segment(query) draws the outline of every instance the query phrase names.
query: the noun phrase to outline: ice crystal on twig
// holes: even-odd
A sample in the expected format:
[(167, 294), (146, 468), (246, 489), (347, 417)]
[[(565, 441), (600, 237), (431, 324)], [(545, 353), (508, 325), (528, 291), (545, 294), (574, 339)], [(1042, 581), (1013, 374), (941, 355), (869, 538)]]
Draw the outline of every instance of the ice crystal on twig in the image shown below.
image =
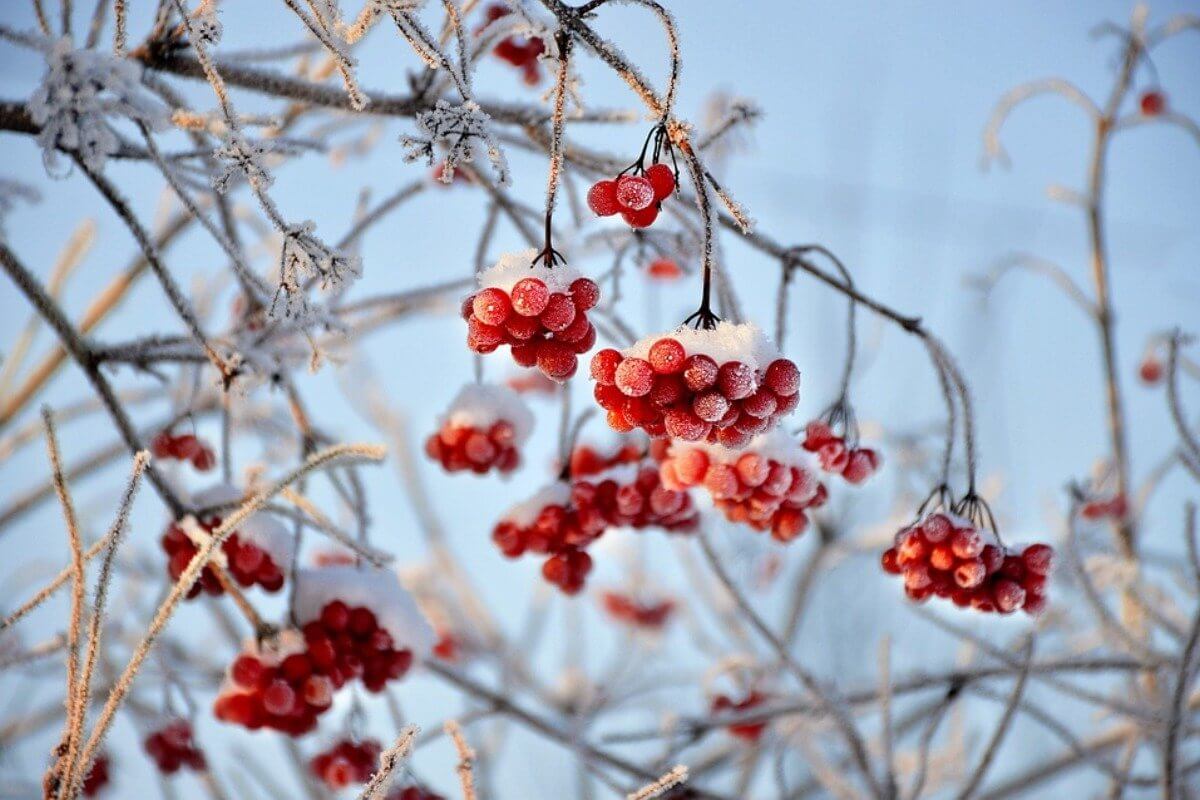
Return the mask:
[(142, 90), (139, 67), (132, 61), (114, 58), (96, 50), (73, 50), (71, 41), (64, 37), (47, 50), (47, 72), (28, 102), (32, 121), (41, 128), (38, 138), (48, 172), (57, 167), (59, 150), (77, 154), (91, 170), (102, 172), (107, 158), (120, 150), (120, 140), (110, 126), (108, 117), (124, 117), (157, 129), (166, 123), (165, 109)]
[(223, 165), (222, 171), (213, 178), (212, 183), (215, 190), (222, 193), (227, 192), (238, 176), (243, 175), (255, 190), (261, 192), (268, 190), (274, 182), (265, 164), (265, 160), (274, 150), (269, 142), (262, 140), (254, 141), (237, 132), (231, 132), (223, 145), (214, 151), (214, 155)]
[(218, 9), (216, 0), (204, 0), (194, 13), (192, 28), (193, 33), (204, 45), (213, 46), (219, 44), (223, 32), (223, 28), (218, 15)]
[(18, 200), (31, 204), (41, 202), (41, 194), (33, 187), (15, 180), (0, 178), (0, 241), (5, 240), (5, 231), (4, 226), (7, 216), (15, 209)]
[(460, 165), (474, 162), (477, 148), (481, 141), (501, 185), (509, 185), (509, 173), (507, 163), (496, 139), (491, 135), (488, 125), (490, 118), (474, 101), (467, 101), (459, 106), (440, 99), (434, 108), (417, 114), (416, 123), (422, 137), (403, 136), (400, 141), (406, 152), (405, 159), (409, 162), (424, 158), (431, 167), (437, 159), (437, 152), (442, 151), (441, 181), (448, 183), (453, 180), (455, 170)]
[[(289, 226), (285, 229), (280, 264), (280, 285), (276, 297), (283, 293), (285, 300), (285, 315), (292, 316), (305, 313), (308, 308), (305, 292), (304, 279), (311, 278), (320, 282), (320, 287), (324, 290), (341, 286), (348, 278), (361, 276), (361, 262), (359, 257), (335, 251), (314, 235), (315, 225), (311, 220)], [(273, 303), (272, 314), (276, 310)]]

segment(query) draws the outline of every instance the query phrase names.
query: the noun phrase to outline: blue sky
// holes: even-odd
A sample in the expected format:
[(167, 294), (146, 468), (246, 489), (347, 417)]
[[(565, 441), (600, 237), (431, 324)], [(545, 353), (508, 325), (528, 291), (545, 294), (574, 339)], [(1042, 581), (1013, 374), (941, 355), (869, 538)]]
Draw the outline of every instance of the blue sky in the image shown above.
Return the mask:
[[(678, 0), (670, 4), (679, 24), (684, 61), (678, 108), (696, 118), (714, 89), (754, 99), (765, 112), (747, 148), (721, 176), (766, 232), (782, 242), (821, 242), (840, 255), (866, 293), (922, 318), (949, 344), (975, 389), (984, 473), (1004, 482), (997, 510), (1018, 539), (1040, 534), (1068, 479), (1086, 476), (1105, 449), (1097, 338), (1074, 306), (1030, 275), (1012, 274), (984, 306), (965, 281), (1016, 250), (1054, 258), (1081, 283), (1087, 281), (1085, 228), (1079, 210), (1045, 198), (1048, 184), (1083, 188), (1089, 131), (1079, 110), (1056, 99), (1038, 99), (1017, 111), (1004, 134), (1013, 168), (980, 170), (981, 132), (995, 101), (1011, 86), (1037, 77), (1065, 76), (1096, 97), (1108, 91), (1116, 60), (1114, 41), (1089, 38), (1088, 31), (1104, 20), (1128, 21), (1129, 5), (1119, 2), (895, 3)], [(1119, 364), (1131, 418), (1134, 473), (1144, 475), (1172, 446), (1162, 393), (1140, 387), (1134, 376), (1147, 335), (1197, 320), (1200, 307), (1200, 146), (1175, 129), (1147, 127), (1120, 136), (1111, 150), (1106, 204), (1118, 328)], [(0, 176), (37, 184), (45, 200), (8, 218), (8, 242), (29, 266), (45, 276), (68, 233), (86, 215), (99, 224), (97, 246), (67, 288), (64, 304), (76, 314), (133, 252), (131, 239), (80, 175), (50, 181), (29, 138), (0, 133)], [(484, 204), (458, 190), (428, 193), (400, 211), (364, 241), (365, 276), (352, 293), (359, 297), (447, 280), (468, 273)], [(366, 346), (383, 388), (407, 414), (415, 433), (422, 435), (471, 370), (459, 319), (451, 315), (377, 333)], [(424, 468), (453, 541), (502, 617), (516, 622), (524, 612), (536, 565), (503, 562), (488, 541), (489, 513), (511, 503), (543, 480), (532, 467), (508, 482), (442, 476)], [(319, 155), (308, 155), (279, 173), (273, 195), (290, 218), (312, 218), (330, 239), (342, 235), (364, 187), (376, 200), (424, 169), (402, 163), (396, 139), (411, 123), (385, 120), (380, 147), (369, 157), (338, 166)], [(853, 393), (860, 417), (898, 431), (938, 420), (941, 402), (925, 356), (910, 338), (863, 313), (860, 334), (866, 351)], [(845, 582), (833, 573), (803, 634), (821, 671), (861, 673), (862, 640), (845, 628), (900, 637), (917, 623), (894, 607), (894, 586), (845, 598)], [(805, 373), (801, 416), (823, 409), (836, 385), (843, 342), (843, 302), (815, 284), (797, 283), (788, 352)], [(24, 595), (28, 580), (14, 574), (31, 557), (58, 559), (64, 552), (55, 509), (48, 507), (0, 537), (0, 604)], [(277, 3), (225, 2), (223, 49), (286, 43), (300, 36)], [(561, 751), (520, 736), (529, 753), (504, 776), (502, 797), (546, 796), (575, 789)], [(1181, 35), (1154, 53), (1158, 76), (1172, 106), (1200, 118), (1200, 41)], [(407, 557), (419, 557), (422, 544), (389, 466), (369, 476), (380, 542)], [(661, 34), (636, 8), (613, 5), (596, 25), (654, 77), (662, 76)], [(726, 235), (724, 257), (747, 309), (770, 325), (776, 277), (774, 266)], [(367, 88), (404, 92), (403, 69), (416, 63), (388, 28), (380, 28), (362, 50), (362, 82)], [(107, 341), (175, 327), (155, 287), (147, 280), (98, 334)], [(333, 433), (349, 441), (373, 436), (340, 395), (331, 369), (301, 383)], [(653, 301), (633, 295), (628, 315), (647, 330), (670, 327), (694, 305), (695, 285), (667, 289)], [(27, 98), (41, 72), (34, 55), (0, 43), (0, 99)], [(147, 219), (157, 212), (161, 182), (142, 164), (113, 163), (108, 170)], [(172, 263), (184, 281), (212, 274), (223, 261), (209, 241), (192, 234), (174, 251)], [(43, 453), (36, 446), (0, 466), (0, 499), (44, 475)], [(624, 87), (592, 63), (584, 66), (584, 96), (593, 106), (634, 107)], [(1172, 553), (1178, 543), (1178, 503), (1162, 502), (1147, 516), (1146, 546)], [(582, 142), (635, 156), (645, 131), (639, 126), (570, 131)], [(503, 66), (489, 61), (478, 75), (480, 96), (533, 98)], [(7, 349), (26, 318), (25, 305), (7, 284), (0, 291), (0, 348)], [(540, 205), (545, 165), (515, 155), (517, 196)], [(78, 487), (83, 502), (102, 526), (111, 504), (116, 474)], [(70, 457), (109, 439), (106, 426), (73, 427), (64, 445)], [(541, 424), (531, 463), (550, 452), (555, 411), (536, 400)], [(68, 369), (44, 397), (53, 405), (79, 396), (83, 382)], [(866, 509), (882, 509), (893, 485), (886, 474), (855, 498)], [(151, 545), (160, 518), (147, 491), (135, 539)], [(13, 0), (0, 9), (0, 23), (23, 30), (33, 24), (26, 4)], [(449, 790), (448, 753), (434, 749), (424, 773)], [(558, 635), (541, 658), (548, 667), (560, 666), (575, 641)], [(412, 697), (413, 715), (435, 718), (445, 694)], [(1195, 7), (1191, 2), (1153, 4), (1152, 22)], [(588, 654), (602, 662), (611, 637), (587, 634)], [(131, 2), (132, 37), (141, 36), (146, 2)], [(920, 651), (899, 649), (898, 666), (925, 666)], [(201, 106), (212, 104), (205, 87), (191, 83), (187, 96)], [(493, 356), (487, 374), (501, 378), (512, 370)], [(129, 781), (145, 779), (144, 767), (130, 755)], [(525, 768), (544, 751), (556, 769)], [(239, 109), (262, 109), (257, 97), (240, 94)], [(567, 623), (590, 610), (556, 608)], [(674, 550), (652, 543), (652, 557), (670, 559)], [(496, 247), (517, 245), (513, 232), (504, 230)], [(258, 445), (247, 445), (242, 463), (259, 455)], [(617, 575), (601, 566), (600, 582)], [(852, 517), (866, 527), (869, 512)]]

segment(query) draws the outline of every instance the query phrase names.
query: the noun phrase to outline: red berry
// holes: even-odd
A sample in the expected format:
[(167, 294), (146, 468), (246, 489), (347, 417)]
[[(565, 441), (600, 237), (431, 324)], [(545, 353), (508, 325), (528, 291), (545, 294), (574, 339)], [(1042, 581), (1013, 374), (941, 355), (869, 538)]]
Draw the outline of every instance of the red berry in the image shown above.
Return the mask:
[(1157, 383), (1163, 378), (1164, 368), (1162, 362), (1151, 353), (1145, 356), (1139, 367), (1139, 377), (1145, 384), (1152, 385)]
[(1024, 563), (1025, 568), (1036, 575), (1045, 576), (1051, 572), (1053, 565), (1054, 553), (1053, 548), (1045, 544), (1035, 544), (1026, 547), (1021, 556)]
[(346, 604), (339, 600), (334, 600), (323, 607), (320, 616), (320, 620), (325, 629), (333, 633), (338, 633), (345, 630), (349, 622), (350, 612)]
[(1155, 90), (1150, 90), (1143, 93), (1140, 99), (1139, 103), (1142, 114), (1146, 116), (1156, 116), (1162, 113), (1166, 107), (1166, 98), (1164, 94)]
[(788, 396), (796, 394), (799, 388), (800, 380), (800, 372), (794, 363), (788, 359), (780, 358), (772, 362), (767, 368), (764, 375), (764, 385), (778, 396)]
[(657, 205), (651, 205), (639, 211), (626, 210), (622, 212), (622, 217), (631, 227), (639, 229), (650, 227), (656, 219), (659, 213)]
[(285, 716), (290, 713), (296, 700), (295, 692), (289, 684), (282, 680), (274, 680), (264, 691), (262, 697), (263, 708), (269, 713), (276, 716)]
[(716, 391), (709, 391), (694, 397), (692, 404), (692, 409), (696, 416), (702, 420), (713, 423), (720, 421), (730, 409), (730, 405), (725, 396)]
[(651, 277), (662, 280), (672, 280), (683, 276), (683, 271), (676, 262), (668, 258), (661, 258), (653, 261), (646, 267), (647, 274)]
[(592, 379), (602, 386), (614, 386), (616, 372), (622, 361), (622, 357), (619, 351), (611, 348), (607, 348), (599, 351), (593, 355), (590, 367), (590, 372)]
[(617, 368), (615, 374), (615, 385), (627, 396), (636, 397), (648, 394), (652, 388), (654, 373), (650, 363), (643, 359), (632, 357), (623, 360)]
[(578, 366), (578, 360), (576, 355), (569, 345), (551, 340), (539, 342), (537, 353), (537, 365), (548, 378), (560, 382), (565, 381), (574, 375)]
[(655, 372), (662, 374), (674, 374), (683, 370), (686, 357), (686, 353), (682, 345), (676, 340), (672, 338), (663, 338), (656, 341), (651, 347), (648, 354), (648, 359)]
[(704, 438), (711, 427), (691, 411), (685, 408), (672, 408), (667, 410), (664, 420), (667, 434), (674, 438), (686, 441), (698, 441)]
[(756, 418), (767, 418), (775, 413), (777, 405), (776, 396), (764, 387), (743, 400), (741, 404), (741, 409), (744, 413)]
[(755, 382), (753, 370), (747, 365), (738, 361), (730, 361), (721, 365), (718, 373), (717, 384), (722, 393), (730, 400), (739, 400), (747, 397), (755, 392)]
[(514, 311), (521, 316), (534, 317), (540, 316), (545, 310), (550, 299), (550, 293), (544, 282), (536, 278), (526, 278), (517, 282), (510, 291), (511, 304)]
[(650, 166), (645, 172), (645, 177), (650, 183), (654, 191), (654, 201), (661, 201), (667, 197), (674, 191), (676, 184), (674, 172), (666, 164), (658, 163)]
[(578, 312), (576, 307), (566, 295), (559, 293), (554, 293), (549, 296), (546, 307), (539, 316), (542, 324), (546, 329), (553, 332), (564, 331), (573, 323)]
[(613, 215), (622, 210), (617, 195), (617, 182), (610, 180), (602, 180), (593, 185), (587, 195), (587, 203), (591, 210), (599, 216), (605, 217)]
[(634, 212), (641, 211), (651, 206), (656, 200), (656, 195), (654, 187), (648, 179), (642, 176), (626, 175), (618, 178), (616, 182), (616, 199), (625, 210)]
[(684, 363), (684, 379), (687, 386), (696, 393), (709, 388), (716, 384), (719, 372), (716, 362), (711, 358), (702, 354), (698, 354), (689, 357)]
[(507, 294), (501, 289), (492, 287), (483, 289), (475, 295), (472, 301), (472, 308), (474, 315), (479, 321), (492, 326), (501, 326), (512, 312), (512, 304)]
[(595, 307), (599, 301), (600, 293), (598, 285), (589, 278), (579, 278), (571, 283), (569, 290), (573, 301), (579, 310), (585, 311)]
[(237, 685), (243, 688), (256, 688), (264, 671), (263, 665), (257, 658), (247, 655), (242, 655), (235, 659), (230, 668), (230, 678)]

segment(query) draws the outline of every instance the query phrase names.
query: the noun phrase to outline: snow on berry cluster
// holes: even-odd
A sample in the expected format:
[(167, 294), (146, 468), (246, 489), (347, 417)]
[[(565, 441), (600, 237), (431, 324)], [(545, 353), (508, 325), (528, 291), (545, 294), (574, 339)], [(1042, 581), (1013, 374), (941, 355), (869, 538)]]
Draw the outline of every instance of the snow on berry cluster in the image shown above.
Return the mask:
[(171, 459), (190, 462), (197, 471), (210, 471), (215, 465), (215, 453), (208, 443), (191, 434), (173, 435), (166, 431), (162, 431), (154, 437), (151, 443), (151, 452), (156, 459), (165, 460)]
[(549, 379), (562, 383), (574, 375), (578, 366), (578, 356), (589, 351), (596, 341), (596, 332), (586, 313), (599, 302), (599, 288), (595, 283), (567, 265), (549, 266), (540, 260), (535, 264), (536, 251), (530, 250), (503, 255), (496, 264), (478, 276), (480, 290), (464, 300), (462, 315), (468, 324), (467, 345), (478, 354), (491, 353), (502, 345), (508, 345), (514, 361), (522, 367), (538, 367)]
[(1033, 544), (1020, 549), (1010, 549), (1001, 544), (991, 531), (977, 527), (970, 521), (952, 514), (937, 512), (928, 515), (915, 524), (898, 532), (893, 546), (882, 555), (882, 565), (885, 572), (903, 576), (906, 595), (912, 600), (922, 602), (933, 596), (949, 599), (960, 607), (1005, 614), (1021, 610), (1031, 615), (1039, 614), (1046, 606), (1047, 578), (1053, 566), (1054, 550), (1046, 544)]
[(428, 456), (438, 462), (449, 472), (469, 470), (477, 474), (484, 474), (493, 469), (506, 474), (520, 465), (520, 448), (527, 440), (533, 429), (533, 415), (518, 395), (510, 389), (496, 385), (466, 384), (458, 393), (441, 419), (439, 430), (428, 437), (424, 448)]
[[(545, 43), (540, 37), (534, 36), (527, 37), (514, 34), (506, 37), (497, 43), (493, 51), (494, 55), (521, 71), (523, 81), (528, 86), (535, 86), (541, 81), (541, 72), (539, 66), (539, 58), (545, 50)], [(511, 10), (504, 4), (492, 4), (485, 11), (484, 23), (476, 33), (481, 34), (494, 22), (511, 14)]]
[(652, 225), (657, 218), (663, 201), (676, 189), (676, 174), (667, 164), (656, 163), (645, 169), (643, 174), (623, 174), (612, 180), (602, 180), (593, 185), (587, 195), (587, 202), (592, 211), (599, 216), (606, 217), (620, 213), (625, 222), (634, 228), (646, 228)]
[(753, 323), (734, 324), (721, 322), (713, 329), (680, 328), (669, 334), (646, 337), (625, 350), (605, 349), (596, 353), (591, 363), (595, 399), (606, 412), (610, 427), (623, 432), (640, 428), (653, 437), (667, 436), (684, 441), (712, 440), (732, 448), (744, 447), (754, 435), (765, 432), (797, 406), (800, 375), (795, 364), (782, 356)]
[(719, 510), (732, 522), (743, 523), (758, 531), (770, 530), (773, 539), (786, 543), (798, 537), (807, 529), (809, 522), (806, 512), (824, 504), (828, 493), (808, 465), (808, 458), (792, 437), (778, 430), (755, 437), (743, 450), (733, 450), (717, 444), (673, 442), (659, 468), (664, 486), (682, 490), (695, 486), (703, 486)]
[(686, 532), (694, 529), (698, 521), (698, 515), (687, 493), (663, 486), (656, 467), (649, 463), (625, 463), (571, 482), (558, 481), (542, 489), (529, 499), (510, 509), (493, 529), (493, 540), (505, 556), (515, 558), (527, 553), (550, 556), (543, 564), (543, 577), (566, 593), (574, 594), (581, 590), (593, 562), (585, 549), (610, 527), (627, 527), (637, 529), (656, 527), (675, 532)]
[(337, 791), (345, 788), (353, 783), (367, 783), (378, 768), (378, 761), (382, 748), (379, 741), (371, 739), (359, 741), (344, 739), (335, 743), (328, 749), (319, 753), (311, 759), (309, 764), (311, 772), (332, 790)]
[[(735, 699), (723, 694), (716, 694), (711, 704), (711, 711), (715, 714), (734, 714), (752, 709), (762, 704), (769, 696), (753, 689), (740, 699)], [(749, 722), (738, 724), (730, 724), (726, 729), (730, 735), (748, 742), (757, 742), (761, 737), (767, 726), (767, 722)]]
[(612, 619), (635, 628), (655, 631), (663, 629), (672, 617), (676, 608), (675, 601), (668, 599), (655, 601), (640, 599), (630, 594), (614, 591), (606, 591), (601, 598), (603, 609)]
[[(283, 567), (291, 561), (293, 539), (286, 527), (271, 515), (261, 512), (249, 516), (224, 542), (211, 560), (225, 569), (239, 585), (246, 588), (256, 585), (271, 593), (279, 591), (284, 583)], [(171, 524), (161, 538), (161, 546), (168, 556), (167, 571), (174, 581), (180, 577), (209, 534), (220, 526), (222, 519), (215, 515), (207, 515), (200, 520), (188, 519)], [(243, 494), (235, 488), (225, 484), (218, 485), (195, 496), (195, 503), (202, 507), (237, 502)], [(224, 590), (213, 566), (208, 564), (186, 597), (191, 600), (202, 592), (214, 596), (223, 594)]]
[(879, 454), (873, 449), (847, 445), (844, 437), (836, 435), (829, 424), (821, 420), (813, 420), (806, 427), (806, 435), (803, 444), (804, 450), (815, 453), (823, 471), (841, 475), (848, 482), (856, 485), (864, 482), (879, 469), (881, 462)]
[(96, 797), (110, 782), (110, 758), (105, 754), (100, 754), (94, 760), (92, 766), (82, 783), (81, 791), (84, 797)]
[(287, 629), (263, 645), (251, 645), (234, 661), (214, 707), (217, 718), (255, 730), (264, 727), (296, 736), (315, 729), (317, 718), (331, 707), (334, 692), (357, 678), (369, 692), (380, 692), (388, 681), (404, 677), (416, 657), (426, 655), (433, 643), (433, 631), (392, 571), (345, 566), (334, 566), (300, 571), (297, 576), (295, 616), (302, 630)]
[(187, 720), (177, 719), (148, 736), (144, 742), (144, 747), (162, 774), (172, 774), (185, 766), (194, 771), (203, 771), (207, 768), (206, 759), (193, 740), (192, 726)]

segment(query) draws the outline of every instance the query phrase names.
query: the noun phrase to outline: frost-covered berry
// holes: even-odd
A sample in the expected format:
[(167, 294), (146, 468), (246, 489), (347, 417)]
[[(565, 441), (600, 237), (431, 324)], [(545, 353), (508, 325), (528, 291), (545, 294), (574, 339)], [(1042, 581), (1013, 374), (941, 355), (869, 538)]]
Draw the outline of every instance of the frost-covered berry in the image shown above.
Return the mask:
[(621, 212), (622, 217), (627, 224), (634, 228), (639, 229), (650, 227), (656, 220), (659, 212), (657, 205), (651, 205), (639, 210), (625, 210)]
[(675, 190), (676, 182), (673, 170), (665, 164), (659, 163), (652, 165), (645, 170), (645, 177), (653, 188), (655, 201), (661, 201), (670, 195)]
[(639, 358), (625, 358), (617, 368), (615, 374), (615, 385), (626, 395), (632, 397), (638, 397), (649, 393), (653, 384), (654, 371), (649, 361)]
[(681, 344), (673, 338), (667, 337), (660, 339), (651, 346), (648, 355), (648, 359), (655, 372), (661, 374), (673, 374), (682, 371), (686, 357), (686, 352)]
[(555, 293), (549, 296), (546, 306), (539, 316), (543, 326), (550, 332), (563, 332), (574, 322), (577, 312), (575, 304), (565, 294)]
[(598, 285), (589, 278), (578, 278), (570, 284), (570, 294), (573, 302), (579, 310), (585, 311), (595, 307), (599, 301), (600, 293)]
[(341, 790), (354, 783), (362, 784), (368, 782), (378, 767), (378, 760), (383, 747), (377, 740), (369, 739), (358, 741), (350, 739), (342, 739), (320, 752), (310, 760), (309, 765), (312, 774), (334, 791)]
[(618, 178), (616, 182), (616, 198), (624, 210), (634, 212), (641, 211), (651, 206), (655, 201), (655, 189), (651, 182), (645, 177), (633, 175), (625, 175)]
[(162, 774), (172, 774), (184, 767), (197, 771), (204, 771), (207, 766), (204, 755), (195, 745), (191, 725), (187, 720), (177, 719), (152, 732), (143, 742), (144, 748)]
[(528, 439), (533, 427), (533, 416), (519, 396), (509, 388), (485, 384), (468, 384), (462, 387), (439, 422), (439, 428), (426, 439), (425, 452), (448, 472), (470, 471), (480, 475), (495, 470), (505, 474), (514, 470), (521, 464), (520, 449)]
[(587, 202), (590, 209), (596, 214), (603, 217), (611, 216), (623, 210), (617, 194), (617, 182), (613, 180), (602, 180), (593, 185), (587, 195)]
[(514, 284), (511, 290), (511, 304), (516, 313), (528, 317), (539, 317), (545, 310), (550, 300), (550, 293), (544, 282), (535, 278), (525, 278)]
[(475, 317), (482, 323), (493, 326), (502, 326), (513, 310), (513, 306), (508, 295), (498, 288), (485, 288), (476, 294), (472, 301), (472, 310)]

